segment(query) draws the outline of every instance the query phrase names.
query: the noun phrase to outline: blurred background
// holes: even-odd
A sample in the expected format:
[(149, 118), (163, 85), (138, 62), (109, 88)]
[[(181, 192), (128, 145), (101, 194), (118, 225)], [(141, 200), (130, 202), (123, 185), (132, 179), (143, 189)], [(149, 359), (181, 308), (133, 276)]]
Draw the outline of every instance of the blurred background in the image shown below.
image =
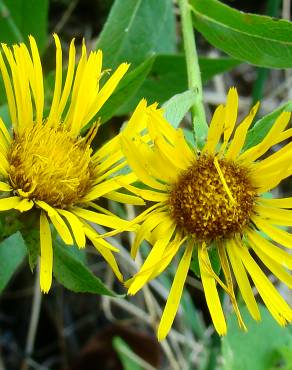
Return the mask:
[[(229, 332), (225, 338), (220, 338), (214, 332), (207, 309), (201, 284), (195, 272), (190, 272), (180, 309), (173, 328), (167, 340), (159, 344), (154, 334), (175, 270), (175, 264), (161, 277), (153, 282), (133, 298), (113, 298), (84, 293), (78, 294), (68, 290), (58, 282), (58, 275), (49, 294), (41, 297), (37, 294), (38, 283), (25, 258), (0, 297), (0, 370), (139, 370), (143, 369), (208, 370), (218, 369), (239, 370), (292, 369), (292, 349), (291, 328), (284, 330), (277, 326), (262, 307), (263, 321), (260, 325), (252, 322), (243, 308), (243, 314), (250, 329), (248, 334), (240, 333), (227, 299), (222, 298), (228, 316)], [(83, 0), (0, 0), (0, 41), (9, 44), (27, 40), (28, 34), (32, 34), (38, 41), (44, 69), (47, 108), (52, 98), (54, 82), (55, 50), (52, 33), (57, 32), (62, 41), (64, 69), (71, 39), (75, 37), (78, 53), (84, 37), (89, 49), (103, 48), (104, 54), (104, 68), (114, 68), (123, 61), (131, 62), (131, 67), (128, 76), (100, 113), (103, 124), (94, 143), (96, 147), (117, 133), (139, 100), (144, 96), (150, 102), (166, 103), (171, 97), (187, 90), (187, 76), (182, 41), (179, 12), (176, 2), (171, 0), (115, 0)], [(256, 67), (228, 56), (211, 45), (198, 32), (196, 36), (204, 86), (204, 98), (207, 114), (209, 119), (215, 106), (225, 101), (229, 86), (236, 86), (240, 96), (240, 119), (246, 114), (255, 101), (262, 100), (260, 116), (271, 112), (283, 102), (291, 99), (292, 91), (291, 87), (292, 77), (290, 70)], [(117, 293), (125, 294), (124, 288), (115, 281), (111, 271), (92, 247), (88, 246), (85, 251), (79, 251), (72, 246), (74, 257), (90, 270)], [(290, 1), (273, 0), (241, 1), (223, 1), (230, 6), (242, 11), (290, 19)], [(121, 235), (110, 241), (122, 251), (117, 258), (125, 277), (131, 276), (137, 269), (128, 253), (132, 235)], [(123, 217), (132, 218), (136, 211), (133, 207), (118, 208), (113, 203), (103, 204)], [(5, 94), (2, 80), (0, 86), (0, 115), (9, 123)], [(0, 213), (0, 228), (2, 240), (13, 233), (5, 218), (5, 225)], [(182, 125), (188, 138), (192, 141), (190, 117), (186, 116)], [(32, 337), (29, 333), (31, 316), (35, 317), (36, 335)], [(289, 294), (285, 287), (278, 287), (288, 300)], [(124, 30), (123, 38), (116, 41), (120, 29)], [(281, 189), (282, 195), (291, 184), (285, 183)], [(13, 243), (24, 243), (23, 238), (18, 238)], [(34, 308), (40, 307), (39, 318)], [(112, 24), (116, 25), (116, 33), (112, 32)]]

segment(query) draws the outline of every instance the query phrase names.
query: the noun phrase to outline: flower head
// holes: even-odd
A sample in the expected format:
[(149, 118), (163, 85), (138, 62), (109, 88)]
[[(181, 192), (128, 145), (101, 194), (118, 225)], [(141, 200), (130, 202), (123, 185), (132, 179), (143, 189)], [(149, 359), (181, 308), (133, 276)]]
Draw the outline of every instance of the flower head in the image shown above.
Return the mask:
[[(76, 244), (81, 248), (85, 246), (86, 236), (90, 239), (96, 248), (111, 266), (119, 279), (123, 279), (111, 251), (116, 249), (100, 237), (89, 222), (95, 223), (111, 228), (124, 229), (127, 223), (99, 206), (93, 202), (101, 196), (127, 203), (130, 197), (119, 192), (120, 185), (112, 178), (113, 174), (123, 167), (121, 151), (117, 148), (117, 138), (106, 144), (94, 153), (91, 144), (99, 124), (93, 124), (85, 136), (81, 136), (81, 131), (94, 117), (112, 93), (128, 68), (128, 64), (122, 63), (100, 89), (102, 73), (102, 54), (100, 50), (87, 54), (86, 46), (83, 42), (81, 57), (75, 69), (76, 52), (73, 39), (70, 45), (68, 66), (65, 81), (63, 82), (61, 45), (58, 36), (54, 35), (56, 47), (56, 68), (54, 92), (51, 107), (48, 114), (44, 114), (44, 93), (42, 67), (36, 43), (33, 37), (29, 37), (30, 49), (22, 43), (9, 48), (3, 43), (0, 58), (0, 67), (6, 91), (13, 131), (11, 135), (0, 118), (0, 146), (1, 152), (0, 177), (0, 189), (2, 193), (0, 201), (0, 211), (15, 209), (25, 213), (33, 208), (38, 210), (40, 215), (40, 283), (42, 291), (47, 292), (51, 286), (53, 257), (50, 221), (65, 244), (73, 244), (75, 239)], [(130, 183), (133, 179), (132, 175), (121, 175), (116, 177)], [(135, 197), (131, 197), (132, 202), (142, 203)]]
[[(256, 320), (260, 320), (260, 314), (248, 276), (249, 275), (266, 306), (280, 325), (284, 325), (292, 319), (292, 311), (257, 263), (258, 259), (280, 280), (291, 287), (292, 279), (286, 269), (292, 267), (292, 257), (286, 251), (274, 244), (279, 243), (290, 249), (292, 245), (292, 235), (278, 226), (292, 226), (291, 199), (268, 199), (262, 194), (276, 187), (281, 181), (292, 173), (291, 158), (292, 142), (284, 146), (277, 152), (259, 160), (272, 146), (292, 136), (292, 129), (286, 129), (290, 118), (290, 113), (285, 112), (280, 115), (264, 139), (258, 144), (248, 149), (244, 149), (247, 132), (258, 109), (257, 103), (246, 118), (235, 128), (238, 105), (238, 96), (235, 89), (231, 88), (228, 95), (226, 106), (220, 105), (216, 110), (211, 121), (207, 139), (202, 151), (191, 148), (185, 139), (181, 129), (175, 130), (163, 117), (162, 112), (154, 107), (146, 107), (145, 101), (141, 102), (138, 109), (144, 108), (148, 117), (143, 130), (132, 138), (128, 137), (126, 132), (121, 138), (123, 151), (131, 168), (139, 180), (144, 184), (143, 188), (125, 184), (126, 189), (147, 200), (155, 203), (136, 218), (136, 222), (141, 223), (136, 235), (131, 252), (134, 258), (142, 241), (147, 240), (153, 246), (140, 270), (127, 283), (130, 294), (134, 294), (148, 282), (164, 271), (176, 255), (183, 251), (158, 330), (158, 338), (163, 339), (171, 328), (180, 300), (192, 257), (196, 254), (199, 262), (200, 273), (208, 307), (216, 330), (221, 336), (226, 333), (227, 327), (217, 289), (220, 285), (229, 296), (242, 328), (246, 329), (239, 310), (235, 296), (232, 271), (243, 298), (252, 317)], [(213, 248), (217, 249), (224, 277), (224, 281), (215, 273), (210, 262), (209, 251)], [(272, 240), (267, 239), (264, 234)]]

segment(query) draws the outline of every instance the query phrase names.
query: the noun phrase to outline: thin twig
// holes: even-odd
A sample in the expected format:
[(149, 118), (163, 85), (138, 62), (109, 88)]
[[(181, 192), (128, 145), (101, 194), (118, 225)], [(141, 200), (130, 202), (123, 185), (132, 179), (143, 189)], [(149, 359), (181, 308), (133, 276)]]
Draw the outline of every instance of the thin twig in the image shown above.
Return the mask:
[[(69, 19), (71, 15), (76, 7), (78, 3), (78, 0), (75, 0), (70, 2), (67, 8), (63, 14), (61, 18), (54, 28), (53, 33), (59, 33), (65, 25)], [(49, 38), (47, 43), (46, 48), (47, 48), (52, 45), (53, 40), (52, 38)]]
[(40, 289), (40, 282), (39, 284), (40, 273), (39, 262), (36, 269), (36, 270), (33, 299), (32, 302), (32, 307), (30, 319), (28, 332), (26, 341), (25, 352), (25, 359), (22, 366), (22, 370), (27, 370), (29, 365), (29, 360), (34, 350), (34, 346), (39, 320), (41, 305), (42, 295)]
[(1, 351), (0, 353), (0, 370), (6, 370), (5, 366), (3, 361)]

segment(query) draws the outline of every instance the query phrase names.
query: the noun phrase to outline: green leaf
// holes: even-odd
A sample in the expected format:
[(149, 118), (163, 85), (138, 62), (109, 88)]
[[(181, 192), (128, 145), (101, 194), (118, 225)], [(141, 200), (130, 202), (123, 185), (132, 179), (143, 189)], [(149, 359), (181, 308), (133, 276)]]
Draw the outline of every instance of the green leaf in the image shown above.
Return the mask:
[(57, 241), (54, 250), (54, 257), (53, 272), (55, 277), (57, 281), (68, 289), (78, 293), (89, 293), (117, 297), (118, 295), (114, 292), (105, 286), (102, 281), (98, 278), (90, 271), (82, 260), (76, 254), (73, 247), (63, 246)]
[(246, 150), (251, 147), (256, 145), (261, 142), (273, 125), (275, 121), (280, 114), (285, 111), (292, 112), (292, 101), (288, 101), (288, 102), (284, 104), (275, 110), (271, 113), (263, 117), (256, 122), (251, 130), (249, 130), (244, 148), (244, 150)]
[[(248, 332), (244, 332), (239, 329), (237, 320), (234, 314), (230, 315), (227, 321), (228, 327), (228, 331), (226, 336), (222, 338), (222, 346), (223, 366), (224, 370), (244, 370), (248, 369), (257, 370), (264, 370), (271, 369), (272, 365), (278, 361), (283, 347), (291, 348), (292, 344), (292, 327), (284, 328), (280, 327), (267, 310), (267, 309), (260, 304), (260, 310), (263, 321), (257, 322), (253, 320), (245, 307), (240, 309), (244, 320), (248, 328)], [(285, 361), (285, 356), (282, 356), (282, 360)]]
[(39, 214), (39, 210), (33, 209), (28, 213), (22, 214), (16, 218), (14, 218), (16, 221), (15, 227), (18, 226), (18, 230), (20, 230), (26, 246), (28, 254), (28, 259), (30, 268), (32, 273), (37, 263), (40, 255), (40, 237)]
[(30, 268), (32, 272), (37, 264), (40, 253), (40, 246), (39, 229), (32, 229), (30, 231), (24, 230), (23, 231), (23, 238), (24, 238), (28, 253), (28, 259)]
[(149, 73), (152, 67), (155, 57), (151, 57), (143, 63), (133, 70), (127, 73), (120, 83), (115, 91), (103, 107), (98, 114), (101, 118), (101, 123), (105, 123), (107, 121), (121, 110), (123, 110), (123, 105), (127, 103), (127, 101), (134, 97), (134, 101), (138, 104), (138, 100), (136, 98), (136, 91), (138, 90)]
[[(135, 99), (132, 99), (119, 110), (119, 114), (125, 114), (133, 110), (138, 101), (145, 97), (150, 104), (156, 101), (161, 103), (165, 102), (175, 95), (183, 92), (188, 89), (187, 74), (184, 54), (171, 55), (161, 54), (162, 55), (157, 55), (151, 71), (139, 90), (135, 94)], [(206, 82), (217, 74), (225, 72), (237, 66), (240, 62), (230, 58), (200, 58), (199, 61), (202, 78), (203, 82)]]
[(219, 74), (221, 74), (230, 70), (237, 66), (242, 62), (240, 61), (232, 58), (226, 57), (215, 58), (199, 57), (199, 64), (203, 83), (207, 82), (215, 76)]
[(205, 330), (205, 326), (202, 318), (199, 312), (196, 308), (192, 300), (191, 296), (187, 290), (188, 289), (184, 289), (181, 301), (181, 304), (183, 309), (185, 322), (188, 327), (192, 329), (192, 330), (198, 338), (203, 338), (204, 336)]
[[(208, 252), (211, 264), (214, 271), (218, 276), (219, 274), (221, 269), (221, 265), (220, 260), (217, 249), (215, 245), (208, 249)], [(197, 250), (193, 253), (191, 262), (190, 267), (191, 271), (199, 278), (201, 277), (199, 265), (198, 256)]]
[(216, 0), (190, 0), (190, 4), (193, 14), (194, 26), (210, 43), (233, 57), (250, 63), (259, 66), (274, 68), (288, 68), (292, 67), (292, 29), (291, 22), (274, 18), (246, 13), (238, 11)]
[(189, 110), (191, 106), (195, 103), (197, 95), (194, 91), (188, 91), (174, 96), (165, 103), (162, 107), (164, 110), (164, 116), (173, 127), (177, 128), (184, 117)]
[(116, 351), (123, 366), (123, 370), (142, 370), (142, 367), (139, 366), (135, 360), (137, 356), (123, 339), (119, 337), (114, 337), (113, 340), (113, 346)]
[(292, 358), (292, 347), (284, 346), (277, 349), (277, 353), (275, 355), (274, 362), (274, 366), (269, 369), (271, 370), (291, 370)]
[(0, 243), (0, 291), (1, 293), (17, 269), (21, 264), (26, 254), (26, 249), (25, 244), (20, 232), (16, 232), (16, 233), (12, 235)]
[(175, 19), (173, 9), (173, 2), (168, 0), (149, 0), (145, 1), (141, 0), (116, 0), (111, 10), (110, 14), (98, 40), (96, 47), (103, 50), (104, 60), (105, 67), (115, 68), (122, 62), (130, 62), (134, 67), (140, 64), (155, 53), (169, 53), (174, 52), (176, 40), (175, 37)]
[(48, 16), (48, 0), (0, 0), (0, 28), (1, 42), (5, 42), (10, 44), (22, 41), (28, 43), (28, 35), (32, 35), (36, 38), (40, 51), (43, 51), (47, 40)]
[[(10, 119), (8, 105), (6, 104), (2, 104), (4, 105), (0, 105), (0, 116), (5, 124), (8, 129), (11, 124)], [(3, 93), (2, 98), (0, 96), (0, 101), (5, 101), (5, 93)], [(0, 95), (1, 93), (1, 87), (0, 89)]]

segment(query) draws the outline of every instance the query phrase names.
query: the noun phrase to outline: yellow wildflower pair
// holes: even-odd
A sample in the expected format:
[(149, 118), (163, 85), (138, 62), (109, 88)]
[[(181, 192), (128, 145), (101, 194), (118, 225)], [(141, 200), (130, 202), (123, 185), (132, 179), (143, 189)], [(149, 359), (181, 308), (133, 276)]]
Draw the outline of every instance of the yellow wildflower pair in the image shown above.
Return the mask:
[[(277, 152), (262, 160), (257, 161), (272, 146), (292, 136), (292, 129), (286, 129), (290, 113), (282, 113), (261, 143), (245, 151), (243, 149), (248, 129), (256, 113), (257, 105), (236, 129), (238, 98), (235, 88), (229, 91), (226, 106), (218, 106), (211, 122), (208, 137), (202, 153), (190, 147), (181, 130), (175, 130), (163, 117), (163, 113), (154, 105), (150, 106), (142, 99), (124, 130), (94, 153), (90, 145), (97, 131), (97, 124), (93, 124), (85, 136), (81, 136), (82, 129), (93, 119), (128, 69), (128, 64), (121, 64), (100, 89), (102, 73), (102, 51), (87, 53), (85, 45), (76, 68), (74, 40), (70, 45), (68, 66), (65, 82), (62, 81), (62, 52), (59, 38), (54, 34), (56, 46), (56, 73), (53, 99), (49, 113), (44, 115), (44, 93), (42, 68), (35, 40), (30, 36), (30, 51), (24, 44), (16, 45), (11, 49), (3, 45), (0, 66), (5, 86), (13, 130), (11, 135), (0, 119), (0, 169), (1, 211), (16, 209), (22, 212), (36, 209), (40, 216), (40, 282), (42, 291), (47, 292), (51, 286), (53, 253), (50, 222), (66, 245), (75, 243), (82, 249), (87, 236), (112, 268), (118, 278), (123, 280), (112, 252), (117, 250), (97, 233), (91, 223), (115, 229), (105, 235), (131, 229), (139, 224), (131, 253), (134, 259), (143, 240), (147, 240), (153, 247), (138, 273), (127, 282), (130, 294), (134, 294), (148, 282), (164, 271), (176, 255), (182, 255), (158, 330), (158, 338), (163, 339), (171, 328), (180, 300), (192, 257), (199, 260), (200, 271), (207, 302), (216, 329), (220, 335), (226, 334), (226, 323), (216, 287), (221, 286), (229, 296), (241, 326), (245, 328), (236, 302), (232, 272), (251, 315), (256, 321), (261, 318), (252, 290), (248, 274), (270, 312), (282, 326), (292, 318), (291, 310), (258, 265), (257, 260), (262, 261), (273, 274), (290, 287), (292, 282), (287, 270), (292, 266), (292, 256), (273, 242), (280, 243), (286, 248), (292, 248), (292, 236), (277, 226), (292, 226), (291, 199), (267, 199), (261, 195), (272, 189), (291, 174), (290, 153), (292, 144), (288, 144)], [(119, 218), (94, 202), (101, 197), (129, 204), (143, 205), (145, 200), (154, 203), (130, 223)], [(224, 282), (213, 270), (208, 253), (211, 248), (217, 248), (224, 276)], [(133, 171), (125, 176), (117, 173), (128, 164)], [(131, 185), (137, 180), (145, 185), (141, 188)]]

